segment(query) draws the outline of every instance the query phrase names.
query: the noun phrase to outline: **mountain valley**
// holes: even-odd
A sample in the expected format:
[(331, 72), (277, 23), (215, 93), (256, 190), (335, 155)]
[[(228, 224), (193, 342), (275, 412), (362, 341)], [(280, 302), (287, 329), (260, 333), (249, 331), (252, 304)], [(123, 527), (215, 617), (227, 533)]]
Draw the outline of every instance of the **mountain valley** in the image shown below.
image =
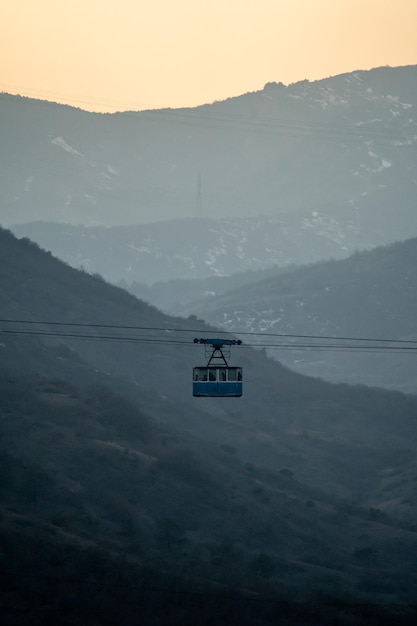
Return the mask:
[[(190, 621), (199, 593), (210, 594), (215, 615), (224, 607), (226, 590), (232, 588), (231, 604), (249, 602), (248, 623), (273, 624), (273, 615), (259, 616), (259, 604), (248, 598), (277, 598), (274, 589), (280, 588), (276, 609), (285, 605), (292, 616), (299, 609), (303, 615), (299, 623), (309, 624), (309, 605), (324, 593), (334, 601), (321, 600), (314, 609), (323, 617), (343, 614), (352, 623), (366, 623), (366, 609), (379, 616), (382, 605), (390, 619), (410, 619), (416, 583), (413, 559), (417, 526), (413, 494), (416, 472), (414, 457), (417, 398), (394, 392), (326, 383), (296, 374), (251, 347), (237, 347), (232, 359), (243, 365), (245, 389), (243, 399), (198, 399), (191, 397), (191, 367), (203, 357), (191, 338), (214, 331), (201, 320), (170, 317), (97, 277), (70, 268), (35, 245), (4, 230), (0, 232), (0, 294), (2, 310), (1, 389), (2, 537), (8, 547), (3, 553), (3, 569), (7, 582), (3, 605), (11, 623), (15, 603), (37, 605), (47, 592), (47, 581), (55, 580), (57, 602), (68, 609), (68, 621), (83, 611), (95, 611), (101, 595), (94, 592), (89, 601), (82, 600), (77, 580), (108, 590), (110, 622), (119, 592), (109, 584), (116, 574), (125, 586), (134, 583), (144, 611), (155, 610), (155, 591), (162, 588), (166, 599), (177, 593), (184, 599), (174, 607), (188, 606)], [(55, 615), (59, 605), (49, 597), (47, 615)], [(63, 589), (81, 601), (73, 604), (63, 597)], [(31, 559), (20, 550), (31, 541)], [(237, 607), (225, 623), (237, 623)], [(130, 593), (125, 610), (137, 605)], [(36, 580), (28, 573), (37, 568)]]

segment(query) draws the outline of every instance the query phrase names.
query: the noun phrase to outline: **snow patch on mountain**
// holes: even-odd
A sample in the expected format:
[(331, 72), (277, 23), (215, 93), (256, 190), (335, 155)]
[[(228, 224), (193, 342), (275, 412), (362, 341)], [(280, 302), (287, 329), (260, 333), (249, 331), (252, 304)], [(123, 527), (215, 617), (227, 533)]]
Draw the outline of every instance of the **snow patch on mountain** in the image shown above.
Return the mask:
[(74, 148), (69, 145), (62, 136), (60, 136), (51, 140), (51, 143), (61, 148), (67, 152), (79, 157), (84, 158), (84, 155), (80, 152)]

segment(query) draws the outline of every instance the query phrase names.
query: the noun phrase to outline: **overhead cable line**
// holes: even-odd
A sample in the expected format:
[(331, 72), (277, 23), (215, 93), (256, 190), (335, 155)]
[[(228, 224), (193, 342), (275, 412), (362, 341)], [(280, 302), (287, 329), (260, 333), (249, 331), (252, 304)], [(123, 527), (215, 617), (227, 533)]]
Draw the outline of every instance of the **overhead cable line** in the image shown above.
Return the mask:
[(326, 139), (343, 140), (359, 140), (365, 142), (374, 140), (378, 142), (395, 141), (409, 141), (410, 137), (406, 136), (403, 131), (399, 133), (395, 127), (388, 127), (386, 121), (381, 120), (381, 128), (364, 125), (341, 125), (337, 124), (331, 125), (320, 122), (306, 122), (301, 120), (262, 116), (251, 116), (243, 114), (223, 113), (207, 111), (165, 109), (142, 111), (150, 121), (160, 122), (161, 118), (168, 118), (186, 124), (204, 123), (225, 130), (254, 130), (258, 132), (267, 132), (276, 131), (281, 134), (294, 135), (308, 134), (320, 136), (327, 135)]
[[(126, 344), (148, 344), (168, 346), (190, 346), (195, 344), (189, 339), (182, 338), (176, 339), (160, 338), (154, 337), (111, 335), (99, 335), (57, 332), (38, 331), (14, 329), (0, 329), (0, 335), (13, 335), (43, 337), (51, 339), (58, 338), (73, 340), (90, 341), (118, 342)], [(243, 348), (259, 348), (296, 351), (299, 350), (306, 350), (310, 351), (315, 350), (323, 351), (344, 352), (358, 351), (362, 352), (395, 353), (417, 353), (417, 346), (398, 346), (376, 345), (324, 344), (270, 343), (247, 343), (240, 346)]]
[[(147, 102), (139, 101), (122, 101), (88, 95), (74, 94), (69, 94), (48, 90), (41, 90), (3, 83), (0, 89), (2, 93), (23, 98), (44, 100), (49, 103), (75, 107), (81, 104), (89, 104), (101, 107), (113, 107), (111, 108), (121, 107), (115, 112), (125, 112), (127, 107), (138, 111), (147, 110), (141, 108), (144, 106), (151, 108), (163, 108), (162, 106)], [(111, 114), (110, 110), (104, 113)], [(94, 111), (98, 113), (103, 113), (100, 111)], [(9, 93), (12, 91), (16, 93)]]
[(12, 329), (0, 329), (0, 334), (23, 335), (37, 336), (55, 338), (55, 337), (73, 339), (100, 340), (116, 341), (132, 343), (143, 343), (178, 344), (185, 344), (189, 345), (190, 341), (159, 338), (154, 337), (113, 335), (98, 335), (60, 332), (54, 332), (30, 330)]
[[(405, 136), (403, 128), (401, 133), (393, 126), (388, 126), (386, 120), (372, 120), (372, 126), (367, 125), (366, 122), (359, 124), (329, 124), (317, 121), (309, 122), (302, 120), (272, 116), (227, 112), (217, 110), (209, 110), (208, 107), (217, 106), (210, 104), (203, 104), (199, 106), (174, 108), (167, 107), (151, 108), (142, 110), (118, 111), (112, 114), (129, 113), (138, 113), (148, 121), (160, 122), (161, 117), (182, 123), (192, 124), (196, 122), (207, 123), (212, 127), (217, 127), (221, 130), (228, 129), (265, 131), (266, 132), (277, 131), (282, 134), (294, 135), (307, 134), (327, 135), (327, 139), (348, 140), (375, 141), (379, 143), (386, 141), (401, 141), (401, 145), (412, 145), (410, 136)], [(85, 102), (101, 104), (99, 99), (92, 99)], [(381, 126), (376, 126), (374, 122), (380, 122)]]
[(127, 330), (149, 331), (166, 332), (179, 332), (199, 334), (200, 333), (223, 334), (245, 336), (268, 337), (299, 339), (330, 340), (365, 342), (411, 344), (417, 344), (417, 340), (411, 340), (389, 338), (321, 335), (303, 334), (277, 333), (233, 330), (225, 330), (217, 329), (211, 330), (205, 329), (185, 328), (157, 326), (145, 326), (114, 324), (85, 323), (77, 322), (66, 322), (37, 320), (0, 319), (0, 323), (35, 325), (62, 326)]
[[(192, 345), (190, 339), (183, 336), (175, 337), (162, 337), (161, 332), (168, 330), (156, 327), (135, 327), (111, 325), (87, 324), (79, 324), (73, 323), (69, 326), (86, 326), (103, 328), (156, 331), (160, 334), (156, 336), (151, 334), (139, 335), (97, 334), (33, 329), (9, 328), (0, 328), (0, 335), (15, 335), (41, 337), (52, 339), (60, 338), (73, 340), (117, 342), (132, 344), (142, 344), (186, 346)], [(329, 340), (340, 341), (349, 338), (332, 337), (326, 337), (326, 343), (306, 343), (282, 342), (282, 339), (294, 337), (289, 335), (275, 335), (280, 338), (280, 342), (266, 342), (258, 341), (246, 342), (243, 347), (250, 348), (262, 348), (272, 350), (288, 350), (295, 351), (299, 350), (342, 351), (351, 351), (412, 354), (417, 352), (417, 342), (415, 341), (363, 338), (350, 338), (348, 340), (362, 342), (358, 344), (328, 343)], [(198, 334), (194, 329), (169, 329), (169, 331), (184, 332)], [(46, 322), (25, 321), (29, 324), (46, 324)], [(324, 337), (314, 336), (313, 339), (323, 341)], [(259, 336), (261, 333), (245, 333), (249, 335)], [(65, 325), (65, 323), (55, 322), (53, 324)], [(225, 334), (224, 332), (210, 331), (219, 334)], [(398, 345), (387, 345), (386, 342), (393, 343)], [(270, 337), (274, 335), (269, 333)]]

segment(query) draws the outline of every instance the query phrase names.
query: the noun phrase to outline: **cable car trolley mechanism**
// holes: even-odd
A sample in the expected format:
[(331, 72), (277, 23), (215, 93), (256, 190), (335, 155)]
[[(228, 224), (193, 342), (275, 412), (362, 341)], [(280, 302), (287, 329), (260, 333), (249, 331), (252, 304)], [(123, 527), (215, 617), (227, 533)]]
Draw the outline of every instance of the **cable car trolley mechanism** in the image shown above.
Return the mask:
[(193, 367), (193, 396), (198, 397), (240, 397), (242, 394), (242, 367), (228, 366), (228, 360), (230, 357), (230, 350), (232, 345), (242, 345), (242, 340), (194, 338), (194, 343), (204, 344), (205, 348), (205, 356), (207, 360), (207, 366)]

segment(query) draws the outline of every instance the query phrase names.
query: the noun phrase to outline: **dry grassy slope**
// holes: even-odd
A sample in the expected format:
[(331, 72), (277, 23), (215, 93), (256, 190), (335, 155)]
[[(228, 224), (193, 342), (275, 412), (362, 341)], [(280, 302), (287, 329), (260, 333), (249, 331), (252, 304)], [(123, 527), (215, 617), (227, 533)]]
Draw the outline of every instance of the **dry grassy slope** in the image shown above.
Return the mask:
[(156, 425), (132, 405), (108, 392), (81, 392), (68, 384), (40, 379), (20, 379), (2, 376), (1, 381), (1, 490), (3, 506), (1, 525), (3, 533), (12, 526), (48, 537), (62, 546), (66, 544), (118, 555), (127, 554), (137, 563), (146, 563), (190, 576), (253, 586), (268, 578), (288, 588), (353, 593), (366, 598), (371, 590), (356, 585), (377, 575), (386, 581), (381, 588), (375, 582), (372, 593), (382, 597), (390, 585), (397, 599), (408, 599), (415, 584), (409, 554), (415, 541), (415, 532), (399, 528), (389, 517), (336, 502), (322, 491), (310, 488), (297, 481), (289, 471), (270, 471), (246, 462), (232, 448), (203, 446), (192, 439)]

